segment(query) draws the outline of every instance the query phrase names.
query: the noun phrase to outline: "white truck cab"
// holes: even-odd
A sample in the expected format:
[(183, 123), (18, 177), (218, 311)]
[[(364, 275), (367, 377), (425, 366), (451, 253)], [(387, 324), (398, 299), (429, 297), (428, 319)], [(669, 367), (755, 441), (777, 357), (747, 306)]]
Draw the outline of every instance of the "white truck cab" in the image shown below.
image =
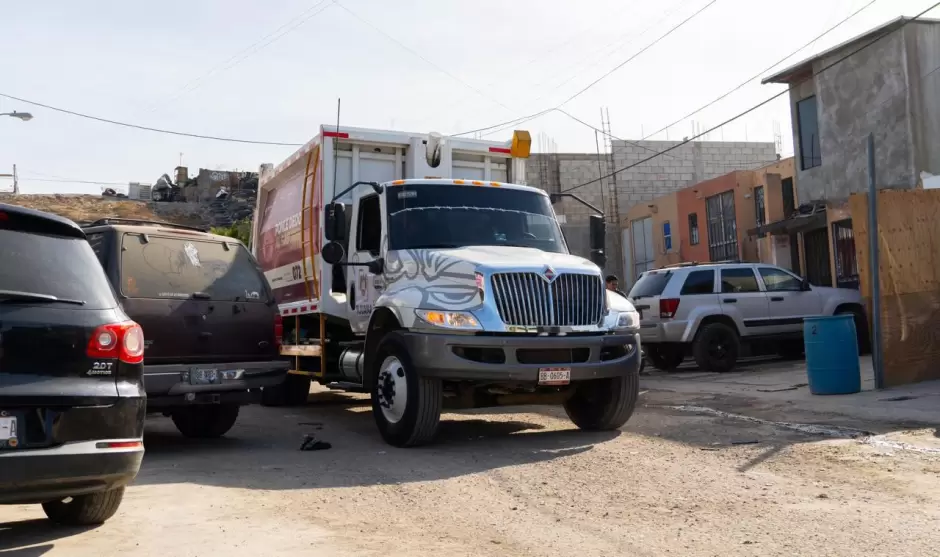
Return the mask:
[[(500, 181), (434, 177), (383, 181), (357, 181), (324, 200), (320, 224), (323, 236), (318, 303), (321, 324), (315, 345), (299, 339), (314, 337), (302, 326), (285, 324), (287, 354), (299, 355), (295, 346), (318, 346), (321, 367), (313, 372), (316, 380), (371, 393), (374, 417), (382, 437), (393, 446), (412, 446), (432, 440), (443, 410), (526, 404), (560, 404), (583, 430), (620, 428), (631, 416), (638, 395), (639, 315), (625, 298), (606, 291), (599, 266), (569, 253), (548, 194), (537, 188)], [(440, 138), (429, 137), (424, 144), (428, 169), (441, 164)], [(593, 243), (603, 247), (602, 233)]]

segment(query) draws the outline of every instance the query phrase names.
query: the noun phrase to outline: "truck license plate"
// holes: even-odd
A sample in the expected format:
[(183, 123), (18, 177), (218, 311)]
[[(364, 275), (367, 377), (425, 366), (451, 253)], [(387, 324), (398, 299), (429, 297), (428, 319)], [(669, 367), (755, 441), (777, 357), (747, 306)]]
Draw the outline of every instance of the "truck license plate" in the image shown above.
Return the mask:
[(17, 444), (17, 417), (0, 417), (0, 446), (4, 446), (15, 447)]
[(218, 383), (219, 374), (217, 369), (213, 368), (209, 369), (203, 368), (192, 368), (190, 375), (190, 380), (191, 384), (196, 385), (213, 384)]
[(551, 367), (553, 368), (539, 368), (539, 375), (538, 384), (543, 385), (566, 385), (570, 383), (571, 369), (569, 368)]

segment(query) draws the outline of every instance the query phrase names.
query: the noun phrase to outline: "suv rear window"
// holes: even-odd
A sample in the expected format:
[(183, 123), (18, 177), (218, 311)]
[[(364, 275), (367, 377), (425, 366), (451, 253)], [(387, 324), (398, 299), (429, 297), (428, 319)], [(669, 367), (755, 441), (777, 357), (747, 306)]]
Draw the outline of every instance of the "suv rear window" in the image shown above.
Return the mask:
[(672, 274), (669, 270), (665, 272), (647, 272), (642, 275), (634, 285), (630, 291), (628, 297), (633, 298), (656, 296), (660, 296), (667, 285)]
[(122, 249), (121, 291), (130, 298), (163, 298), (180, 299), (191, 298), (195, 294), (204, 295), (208, 299), (222, 301), (267, 301), (267, 291), (263, 276), (249, 253), (242, 245), (235, 243), (224, 244), (216, 241), (126, 233), (123, 238)]
[(0, 241), (3, 263), (0, 267), (0, 284), (4, 290), (9, 290), (55, 296), (63, 299), (83, 301), (82, 309), (108, 309), (118, 306), (113, 291), (103, 269), (85, 238), (59, 236), (0, 229)]

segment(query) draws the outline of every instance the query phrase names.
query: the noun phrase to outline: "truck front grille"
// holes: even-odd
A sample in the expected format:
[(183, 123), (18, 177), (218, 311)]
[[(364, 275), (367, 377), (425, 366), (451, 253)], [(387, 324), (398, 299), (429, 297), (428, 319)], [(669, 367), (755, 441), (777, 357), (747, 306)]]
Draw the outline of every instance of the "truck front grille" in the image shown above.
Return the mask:
[(541, 274), (533, 272), (494, 273), (492, 280), (495, 303), (501, 319), (506, 325), (521, 326), (586, 326), (598, 324), (602, 319), (605, 307), (605, 292), (600, 276), (589, 274), (567, 273), (560, 274), (551, 282), (546, 281)]

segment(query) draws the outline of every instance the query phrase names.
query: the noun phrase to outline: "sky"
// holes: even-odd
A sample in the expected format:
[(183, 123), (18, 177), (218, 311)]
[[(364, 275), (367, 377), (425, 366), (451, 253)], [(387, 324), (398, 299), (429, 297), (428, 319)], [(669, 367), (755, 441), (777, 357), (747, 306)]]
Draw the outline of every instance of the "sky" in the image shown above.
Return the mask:
[[(407, 3), (376, 0), (170, 0), (154, 2), (48, 0), (44, 2), (0, 0), (4, 31), (0, 38), (0, 93), (106, 119), (190, 133), (252, 140), (303, 144), (315, 135), (320, 124), (336, 124), (338, 98), (342, 125), (452, 134), (492, 125), (556, 106), (632, 57), (630, 61), (563, 106), (572, 115), (600, 128), (602, 107), (609, 111), (612, 134), (625, 139), (640, 139), (696, 110), (791, 53), (872, 0), (512, 0), (411, 0)], [(120, 190), (129, 182), (150, 183), (177, 167), (250, 170), (286, 159), (297, 147), (243, 144), (159, 134), (90, 120), (0, 97), (0, 112), (29, 111), (35, 118), (28, 122), (0, 116), (0, 175), (17, 166), (22, 193), (100, 193), (104, 186)], [(935, 0), (877, 0), (863, 11), (775, 68), (779, 70), (898, 16), (919, 14)], [(707, 135), (707, 140), (774, 141), (778, 131), (784, 155), (793, 154), (789, 110), (785, 96)], [(649, 139), (680, 139), (718, 124), (782, 90), (782, 85), (761, 85), (758, 78), (724, 100)], [(558, 152), (596, 152), (595, 132), (557, 111), (517, 126), (533, 133), (535, 151), (550, 142)], [(511, 128), (485, 137), (501, 141), (510, 139)], [(648, 46), (697, 11), (703, 10), (653, 46)], [(0, 177), (0, 192), (10, 182)]]

